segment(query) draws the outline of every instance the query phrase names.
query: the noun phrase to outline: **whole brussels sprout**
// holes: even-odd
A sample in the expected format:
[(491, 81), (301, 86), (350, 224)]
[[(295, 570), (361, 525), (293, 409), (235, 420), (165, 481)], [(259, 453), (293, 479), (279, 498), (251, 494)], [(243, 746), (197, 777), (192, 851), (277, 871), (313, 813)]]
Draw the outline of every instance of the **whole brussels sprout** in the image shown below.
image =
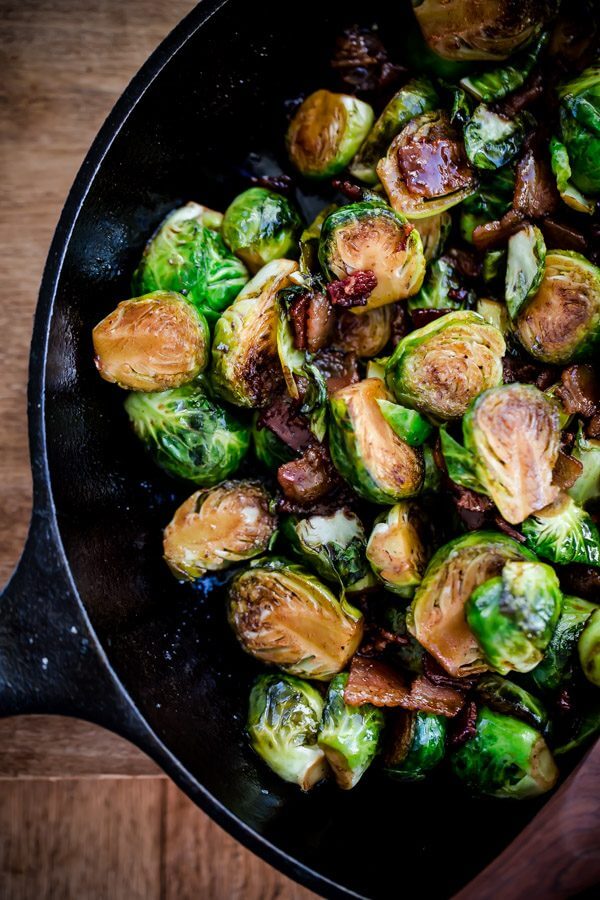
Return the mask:
[(388, 590), (403, 597), (413, 597), (417, 585), (421, 582), (428, 558), (424, 538), (424, 520), (420, 509), (414, 502), (401, 501), (377, 519), (368, 542), (366, 553), (373, 570)]
[(532, 672), (530, 676), (537, 687), (549, 693), (557, 691), (562, 685), (572, 680), (573, 676), (573, 663), (578, 639), (589, 617), (598, 607), (594, 604), (576, 597), (565, 595), (560, 616), (550, 642), (546, 648), (543, 660), (539, 664)]
[(319, 260), (328, 280), (332, 281), (345, 278), (356, 271), (371, 271), (377, 279), (377, 284), (369, 297), (366, 305), (356, 309), (357, 313), (367, 311), (408, 297), (419, 291), (425, 272), (425, 261), (418, 231), (407, 220), (380, 201), (367, 201), (344, 206), (330, 214), (323, 224), (319, 249)]
[(290, 543), (292, 550), (323, 579), (343, 588), (347, 592), (362, 590), (376, 584), (368, 565), (366, 557), (366, 536), (360, 519), (351, 511), (339, 508), (335, 513), (324, 515), (312, 515), (302, 518), (291, 516), (284, 521), (282, 528), (282, 534)]
[(555, 365), (565, 365), (574, 361), (593, 360), (600, 345), (600, 269), (580, 254), (564, 250), (549, 250), (546, 256), (544, 274), (538, 291), (522, 308), (516, 322), (517, 336), (528, 353), (538, 360)]
[(497, 713), (484, 706), (478, 713), (476, 724), (476, 734), (454, 753), (451, 760), (454, 773), (469, 788), (476, 793), (495, 797), (521, 799), (537, 796), (551, 790), (556, 783), (559, 773), (551, 753), (541, 734), (529, 725), (515, 718)]
[(595, 196), (600, 195), (600, 63), (596, 63), (571, 81), (561, 86), (558, 91), (560, 102), (560, 125), (562, 141), (567, 151), (570, 165), (573, 184), (582, 192)]
[(333, 93), (326, 90), (318, 90), (305, 99), (294, 115), (287, 132), (287, 146), (290, 159), (303, 176), (319, 179), (331, 177), (342, 171), (349, 164), (370, 131), (374, 118), (373, 110), (368, 104), (352, 96)]
[(391, 725), (391, 732), (383, 759), (384, 772), (395, 779), (406, 782), (422, 781), (443, 759), (446, 751), (447, 719), (443, 716), (420, 711), (394, 710)]
[(399, 500), (417, 494), (422, 486), (424, 471), (423, 456), (419, 449), (411, 447), (397, 436), (382, 414), (377, 401), (391, 399), (380, 378), (367, 379), (339, 390), (330, 398), (329, 440), (332, 460), (340, 473), (362, 497), (373, 502), (392, 505)]
[(252, 432), (252, 436), (255, 455), (261, 464), (271, 472), (287, 462), (291, 461), (295, 455), (291, 449), (272, 431), (268, 427), (259, 425), (260, 414), (257, 410), (253, 417)]
[(297, 244), (302, 225), (298, 214), (288, 199), (281, 195), (260, 187), (254, 187), (245, 191), (234, 199), (225, 213), (222, 228), (223, 238), (230, 250), (245, 263), (249, 270), (255, 274), (261, 267), (274, 260), (297, 254)]
[(600, 440), (587, 439), (580, 427), (572, 454), (583, 466), (583, 470), (573, 486), (568, 490), (569, 494), (578, 505), (583, 506), (589, 502), (600, 498)]
[(373, 761), (378, 750), (381, 734), (384, 724), (384, 715), (382, 710), (370, 704), (365, 704), (358, 707), (347, 705), (344, 700), (344, 690), (348, 681), (348, 673), (343, 673), (335, 676), (330, 682), (318, 735), (318, 745), (323, 750), (332, 769), (338, 786), (345, 790), (351, 789), (357, 784)]
[(578, 650), (581, 666), (586, 677), (593, 685), (600, 687), (600, 609), (596, 609), (588, 619), (580, 635), (578, 643)]
[(288, 675), (265, 674), (257, 677), (250, 695), (247, 729), (251, 745), (264, 762), (283, 780), (297, 784), (306, 792), (328, 776), (328, 767), (325, 755), (317, 743), (317, 733), (323, 710), (323, 700), (319, 692), (307, 682)]
[(194, 492), (176, 511), (173, 518), (165, 530), (163, 539), (164, 557), (173, 574), (179, 579), (192, 580), (201, 578), (208, 572), (222, 571), (235, 563), (263, 554), (268, 548), (277, 528), (277, 520), (271, 509), (271, 498), (262, 483), (253, 481), (229, 481), (211, 489)]
[(513, 716), (524, 721), (543, 732), (548, 724), (548, 713), (541, 701), (519, 685), (496, 674), (491, 673), (481, 677), (477, 683), (475, 690), (484, 703), (494, 711)]
[(96, 367), (103, 379), (130, 390), (153, 392), (176, 388), (194, 379), (207, 366), (210, 335), (206, 319), (179, 294), (165, 291), (157, 291), (121, 302), (116, 309), (95, 326), (93, 333)]
[(474, 590), (489, 579), (499, 575), (508, 561), (535, 560), (534, 556), (517, 542), (505, 535), (490, 531), (471, 532), (455, 539), (439, 549), (432, 558), (418, 587), (407, 617), (408, 630), (453, 678), (484, 672), (488, 667), (482, 656), (481, 650), (465, 619), (465, 605)]
[(420, 115), (411, 120), (394, 139), (386, 155), (377, 165), (377, 173), (385, 189), (393, 209), (413, 219), (419, 219), (444, 212), (474, 193), (477, 187), (477, 176), (469, 164), (460, 134), (445, 112), (437, 110)]
[(570, 563), (580, 563), (592, 566), (600, 566), (600, 534), (591, 516), (577, 505), (568, 495), (562, 494), (549, 506), (540, 510), (523, 522), (522, 530), (528, 547), (538, 555), (555, 563), (565, 564)]
[(412, 332), (400, 341), (386, 365), (386, 381), (398, 402), (440, 419), (458, 418), (464, 414), (471, 401), (487, 389), (502, 383), (502, 357), (505, 352), (505, 340), (499, 330), (484, 321), (478, 314), (468, 311), (456, 311), (447, 314)]
[(543, 32), (528, 48), (514, 57), (513, 61), (504, 66), (490, 69), (460, 78), (460, 85), (480, 102), (485, 103), (497, 102), (523, 85), (530, 74), (542, 51), (548, 43), (548, 32)]
[(413, 223), (418, 231), (422, 241), (423, 251), (426, 262), (430, 262), (436, 259), (442, 254), (451, 229), (452, 221), (450, 213), (446, 212), (442, 212), (436, 215), (429, 216), (426, 218), (416, 219)]
[(481, 103), (475, 110), (464, 129), (465, 152), (472, 165), (479, 169), (493, 171), (502, 167), (517, 157), (523, 144), (527, 131), (536, 121), (526, 112), (509, 117), (493, 111)]
[[(428, 268), (426, 278), (419, 292), (408, 300), (407, 307), (410, 312), (416, 309), (460, 309), (468, 305), (473, 306), (475, 299), (475, 294), (471, 291), (464, 290), (460, 281), (456, 274), (456, 270), (450, 259), (442, 257), (431, 262)], [(465, 299), (455, 299), (463, 294)], [(431, 220), (424, 218), (423, 223)]]
[(528, 672), (540, 662), (549, 643), (560, 614), (562, 597), (557, 576), (551, 567), (542, 563), (527, 561), (507, 561), (500, 576), (496, 576), (479, 585), (472, 593), (465, 607), (466, 619), (483, 652), (486, 661), (490, 668), (505, 675), (510, 671)]
[(179, 292), (206, 317), (209, 324), (213, 325), (219, 315), (235, 298), (248, 279), (247, 271), (242, 262), (230, 253), (218, 231), (220, 215), (194, 203), (190, 203), (168, 215), (147, 244), (140, 264), (133, 277), (133, 292), (139, 295), (158, 290)]
[(355, 314), (349, 310), (342, 310), (338, 313), (336, 333), (333, 342), (336, 349), (355, 354), (362, 359), (374, 357), (378, 355), (388, 343), (391, 337), (391, 319), (392, 307), (388, 305), (375, 308), (360, 315)]
[(544, 275), (545, 270), (546, 248), (542, 233), (536, 226), (528, 225), (511, 236), (508, 242), (508, 250), (506, 267), (505, 290), (506, 307), (512, 320), (516, 317), (524, 303), (533, 297), (538, 291)]
[(246, 286), (235, 301), (218, 320), (215, 328), (212, 349), (211, 381), (215, 390), (221, 397), (237, 406), (250, 407), (264, 407), (272, 401), (275, 392), (283, 383), (283, 373), (279, 364), (277, 343), (278, 313), (276, 298), (278, 291), (291, 284), (290, 276), (299, 269), (295, 262), (287, 260), (275, 260), (264, 267)]
[(213, 399), (208, 391), (206, 382), (201, 375), (197, 380), (175, 389), (158, 393), (131, 393), (125, 401), (125, 408), (135, 432), (152, 454), (157, 464), (171, 475), (192, 481), (203, 487), (210, 487), (231, 476), (237, 470), (249, 448), (250, 439), (249, 428)]
[(390, 100), (373, 126), (350, 166), (350, 172), (357, 179), (371, 185), (376, 185), (378, 181), (376, 169), (377, 163), (385, 154), (392, 140), (411, 119), (420, 114), (436, 109), (439, 105), (439, 97), (432, 83), (428, 78), (420, 77), (408, 81)]
[(328, 680), (344, 668), (360, 644), (363, 631), (363, 621), (361, 613), (345, 601), (341, 602), (314, 576), (300, 566), (281, 559), (258, 560), (234, 579), (229, 589), (228, 616), (230, 624), (244, 650), (264, 663), (271, 663), (292, 674), (317, 680)]

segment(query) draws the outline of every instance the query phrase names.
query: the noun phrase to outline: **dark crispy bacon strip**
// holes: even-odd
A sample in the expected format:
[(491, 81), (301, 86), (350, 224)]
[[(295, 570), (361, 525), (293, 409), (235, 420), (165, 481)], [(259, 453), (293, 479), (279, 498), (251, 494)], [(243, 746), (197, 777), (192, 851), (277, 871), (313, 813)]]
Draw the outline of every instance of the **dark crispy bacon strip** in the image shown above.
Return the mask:
[(350, 201), (355, 202), (362, 200), (363, 196), (363, 188), (355, 183), (348, 180), (338, 179), (332, 179), (332, 187), (336, 190), (345, 195)]
[(573, 486), (583, 470), (583, 466), (581, 462), (575, 458), (566, 454), (561, 450), (559, 450), (556, 464), (553, 472), (552, 483), (560, 488), (561, 490), (566, 491)]
[(559, 198), (554, 177), (546, 159), (536, 157), (532, 150), (527, 150), (517, 164), (514, 194), (513, 199), (513, 207), (527, 217), (538, 219), (549, 215), (555, 211), (559, 202)]
[(279, 467), (277, 474), (277, 479), (286, 499), (298, 504), (310, 504), (320, 500), (333, 491), (340, 483), (340, 477), (333, 466), (327, 447), (321, 444), (312, 444), (299, 459), (286, 463)]
[(406, 709), (420, 710), (451, 717), (457, 714), (464, 702), (464, 695), (455, 689), (434, 684), (423, 676), (417, 676), (409, 686), (398, 671), (380, 660), (356, 656), (352, 660), (349, 679), (344, 694), (344, 699), (348, 704), (357, 706), (368, 703), (381, 707), (400, 707)]
[(291, 176), (282, 173), (275, 175), (271, 175), (251, 176), (250, 180), (252, 184), (261, 187), (283, 194), (289, 194), (294, 187), (294, 181)]
[(512, 93), (502, 102), (500, 112), (509, 118), (513, 118), (517, 113), (531, 105), (544, 94), (543, 79), (540, 73), (536, 73), (527, 80), (523, 86)]
[(586, 418), (590, 418), (600, 412), (600, 384), (592, 366), (584, 364), (566, 367), (561, 374), (561, 384), (556, 391), (556, 395), (561, 401), (567, 413), (572, 414), (579, 414)]
[(588, 242), (583, 233), (571, 225), (547, 217), (540, 225), (542, 231), (547, 245), (549, 249), (566, 249), (585, 254), (588, 248)]
[(326, 294), (318, 291), (306, 291), (293, 299), (288, 308), (288, 315), (294, 338), (294, 345), (301, 350), (307, 350), (311, 353), (316, 353), (329, 343), (335, 323), (335, 316), (330, 302)]
[(524, 215), (519, 211), (511, 208), (500, 220), (496, 220), (476, 227), (473, 231), (473, 242), (478, 250), (482, 252), (506, 244), (509, 238), (523, 227), (524, 221)]
[(464, 744), (476, 734), (477, 707), (473, 700), (467, 700), (453, 722), (449, 738), (449, 742), (452, 748), (456, 749)]
[(420, 328), (441, 317), (453, 311), (451, 308), (436, 309), (430, 308), (416, 308), (411, 311), (410, 314), (415, 329)]
[(369, 297), (377, 285), (377, 278), (371, 270), (358, 270), (341, 280), (335, 281), (327, 285), (327, 292), (332, 304), (346, 308), (366, 305)]

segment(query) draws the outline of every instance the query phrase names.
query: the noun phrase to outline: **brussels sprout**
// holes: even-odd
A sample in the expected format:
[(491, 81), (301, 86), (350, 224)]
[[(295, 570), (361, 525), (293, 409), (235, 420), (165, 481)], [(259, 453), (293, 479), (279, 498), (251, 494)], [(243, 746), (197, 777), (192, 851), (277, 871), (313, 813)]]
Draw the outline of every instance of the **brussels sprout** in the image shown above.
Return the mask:
[(367, 545), (367, 557), (374, 571), (388, 590), (403, 597), (413, 597), (417, 585), (421, 582), (427, 563), (428, 557), (424, 543), (424, 523), (421, 511), (415, 503), (401, 501), (377, 519)]
[[(475, 304), (475, 294), (471, 291), (464, 290), (453, 265), (449, 259), (443, 257), (430, 263), (425, 281), (419, 292), (408, 300), (407, 307), (411, 312), (415, 309), (459, 309)], [(464, 299), (455, 299), (464, 296)]]
[(555, 4), (546, 0), (524, 0), (519, 4), (508, 3), (504, 0), (486, 0), (482, 3), (475, 3), (470, 0), (423, 0), (417, 3), (413, 1), (414, 11), (423, 34), (431, 49), (445, 59), (456, 60), (503, 60), (527, 45), (536, 37), (555, 10)]
[(557, 756), (566, 754), (578, 748), (600, 733), (600, 709), (596, 702), (584, 711), (575, 733), (568, 741), (554, 748), (554, 754)]
[(595, 208), (595, 202), (585, 197), (571, 182), (572, 171), (567, 150), (564, 144), (553, 137), (550, 142), (550, 151), (552, 171), (556, 179), (557, 188), (563, 202), (574, 210), (586, 214), (593, 215)]
[(507, 310), (506, 303), (488, 298), (478, 298), (476, 305), (476, 311), (487, 323), (496, 327), (501, 333), (505, 339), (510, 331), (510, 322)]
[(203, 487), (210, 487), (234, 474), (247, 452), (250, 441), (249, 428), (211, 397), (204, 379), (200, 376), (197, 380), (175, 389), (158, 393), (131, 393), (125, 401), (125, 408), (136, 434), (148, 448), (158, 465), (171, 475), (189, 480)]
[(360, 315), (355, 315), (349, 310), (343, 310), (338, 314), (337, 325), (337, 331), (333, 344), (336, 349), (355, 354), (362, 359), (375, 356), (381, 352), (391, 338), (391, 327), (392, 309), (389, 305), (372, 309)]
[(447, 724), (445, 717), (420, 711), (398, 710), (393, 713), (389, 743), (383, 759), (385, 773), (396, 779), (407, 782), (421, 781), (444, 759)]
[(544, 275), (545, 268), (546, 248), (542, 233), (536, 226), (528, 225), (509, 238), (505, 286), (505, 296), (507, 308), (511, 318), (516, 318), (523, 304), (537, 293)]
[(272, 431), (268, 427), (259, 425), (260, 414), (257, 410), (253, 416), (252, 435), (255, 455), (261, 464), (271, 471), (292, 460), (295, 455), (291, 449)]
[(373, 502), (392, 505), (399, 500), (417, 494), (421, 488), (424, 471), (423, 458), (419, 449), (413, 448), (398, 438), (383, 416), (377, 400), (392, 400), (381, 380), (374, 377), (338, 390), (330, 400), (330, 412), (329, 435), (331, 456), (335, 466), (342, 475), (362, 497)]
[(511, 118), (491, 110), (481, 103), (476, 109), (464, 129), (464, 140), (467, 157), (476, 168), (493, 171), (507, 164), (517, 156), (522, 146), (528, 128), (534, 124), (533, 118), (527, 113), (518, 114)]
[(432, 448), (429, 446), (424, 446), (423, 451), (425, 467), (425, 475), (422, 489), (422, 493), (439, 493), (442, 485), (442, 473), (436, 462)]
[(330, 683), (318, 735), (318, 745), (323, 750), (332, 769), (339, 787), (346, 790), (353, 788), (359, 781), (373, 761), (378, 749), (381, 734), (384, 724), (384, 712), (368, 703), (358, 707), (347, 705), (344, 700), (344, 690), (348, 681), (348, 674), (344, 673), (334, 676)]
[(420, 446), (430, 437), (434, 429), (430, 422), (415, 410), (400, 405), (387, 400), (378, 400), (378, 404), (383, 416), (398, 437), (413, 447)]
[(287, 675), (268, 674), (259, 676), (255, 682), (250, 695), (247, 729), (251, 745), (255, 751), (272, 770), (283, 780), (298, 784), (305, 792), (329, 775), (325, 755), (317, 743), (317, 733), (323, 709), (323, 699), (317, 690), (307, 682)]
[(454, 774), (475, 793), (496, 797), (522, 799), (540, 795), (552, 789), (556, 783), (559, 773), (551, 753), (541, 734), (529, 725), (515, 718), (494, 712), (485, 706), (478, 713), (476, 724), (476, 734), (454, 753), (451, 760)]
[(565, 564), (570, 563), (581, 563), (592, 566), (600, 566), (600, 534), (591, 516), (577, 505), (568, 495), (562, 494), (550, 505), (540, 510), (523, 522), (522, 529), (528, 547), (538, 555), (555, 563)]
[(575, 188), (584, 193), (596, 196), (600, 194), (600, 62), (585, 70), (573, 80), (561, 86), (558, 91), (560, 102), (560, 125), (562, 141), (566, 148), (571, 168), (571, 179)]
[(452, 221), (451, 214), (447, 212), (443, 212), (425, 218), (414, 220), (414, 224), (421, 238), (424, 256), (427, 263), (432, 261), (441, 255), (443, 251), (451, 229)]
[(572, 487), (567, 491), (577, 505), (583, 506), (589, 502), (600, 497), (600, 441), (586, 438), (580, 425), (572, 456), (582, 464), (583, 470)]
[(512, 671), (528, 672), (540, 662), (549, 643), (560, 614), (562, 597), (557, 576), (551, 567), (542, 563), (526, 561), (507, 561), (500, 576), (495, 576), (481, 584), (474, 590), (465, 606), (466, 619), (483, 652), (486, 661), (490, 668), (502, 674)]
[(290, 542), (291, 549), (300, 557), (302, 561), (313, 568), (324, 580), (343, 587), (348, 592), (363, 589), (376, 583), (369, 569), (365, 554), (367, 541), (363, 526), (358, 517), (347, 509), (339, 509), (334, 513), (327, 515), (312, 515), (302, 519), (292, 516), (285, 520), (282, 529), (283, 536)]
[(377, 173), (394, 209), (413, 219), (418, 219), (443, 212), (460, 202), (475, 192), (477, 185), (477, 176), (469, 165), (459, 133), (444, 111), (434, 111), (419, 116), (410, 121), (396, 137), (390, 146), (386, 155), (377, 165)]
[(587, 621), (580, 635), (578, 643), (578, 650), (580, 663), (585, 676), (589, 682), (600, 688), (600, 608), (596, 608)]
[(531, 678), (537, 687), (547, 692), (555, 692), (566, 682), (570, 681), (573, 676), (573, 662), (578, 639), (588, 618), (598, 607), (594, 604), (576, 597), (565, 595), (560, 616), (550, 642), (546, 648), (543, 660), (539, 664), (531, 673)]
[(258, 481), (230, 481), (208, 490), (195, 492), (177, 509), (173, 518), (165, 530), (163, 543), (165, 560), (174, 575), (180, 579), (193, 580), (201, 578), (208, 572), (222, 571), (233, 564), (263, 554), (268, 548), (277, 528), (277, 520), (270, 507), (271, 499), (267, 491)]
[(600, 269), (578, 253), (561, 250), (549, 250), (546, 256), (544, 275), (538, 292), (522, 309), (516, 323), (517, 334), (521, 343), (533, 357), (547, 363), (561, 365), (593, 358), (600, 345)]
[[(383, 357), (385, 358), (371, 359), (368, 362), (366, 370), (366, 378), (378, 378), (383, 381), (385, 381), (385, 367), (387, 363), (388, 357)], [(365, 317), (357, 317), (359, 321)]]
[(377, 280), (377, 285), (360, 311), (370, 310), (406, 298), (419, 290), (424, 276), (425, 264), (420, 237), (416, 229), (407, 222), (404, 216), (400, 215), (381, 202), (371, 201), (348, 204), (329, 215), (323, 224), (319, 249), (319, 259), (328, 281), (343, 279), (357, 270), (373, 272)]
[(386, 381), (398, 402), (440, 419), (452, 419), (461, 417), (473, 399), (486, 389), (502, 383), (502, 357), (505, 351), (505, 343), (501, 333), (475, 313), (468, 311), (456, 311), (443, 316), (412, 332), (400, 341), (386, 365)]
[[(288, 312), (290, 305), (298, 295), (305, 295), (306, 289), (302, 285), (280, 289), (276, 298), (277, 318), (277, 351), (288, 393), (293, 400), (300, 401), (299, 382), (303, 387), (303, 395), (300, 409), (301, 413), (309, 413), (324, 405), (327, 394), (326, 382), (319, 370), (309, 359), (306, 352), (296, 347)], [(324, 434), (319, 434), (317, 440), (322, 440)]]
[(459, 224), (461, 236), (470, 244), (473, 240), (473, 232), (476, 227), (501, 218), (512, 207), (515, 179), (514, 170), (511, 164), (491, 172), (482, 171), (480, 184), (477, 192), (466, 198), (459, 208)]
[(408, 629), (426, 650), (433, 655), (443, 668), (455, 677), (473, 674), (487, 670), (488, 666), (482, 658), (481, 650), (467, 624), (464, 611), (465, 604), (475, 588), (500, 573), (507, 561), (534, 560), (534, 556), (517, 542), (505, 535), (490, 531), (470, 533), (454, 539), (439, 549), (429, 563), (422, 581), (417, 590), (407, 618)]
[(287, 198), (281, 195), (260, 187), (254, 187), (245, 191), (234, 199), (225, 213), (222, 228), (223, 238), (229, 249), (244, 262), (252, 273), (256, 273), (260, 268), (270, 261), (297, 254), (297, 243), (302, 224), (297, 212)]
[(541, 701), (526, 690), (513, 682), (493, 673), (481, 677), (476, 686), (476, 692), (483, 702), (493, 710), (522, 720), (543, 732), (548, 724), (548, 713)]
[(116, 309), (95, 326), (93, 333), (96, 366), (102, 378), (123, 388), (139, 391), (160, 391), (177, 387), (194, 379), (207, 365), (210, 336), (206, 319), (178, 294), (164, 291), (156, 291), (146, 295), (121, 302)]
[(246, 286), (235, 301), (219, 319), (215, 328), (212, 349), (211, 381), (216, 392), (226, 400), (238, 406), (249, 407), (264, 407), (270, 403), (276, 390), (283, 383), (283, 374), (278, 361), (277, 339), (278, 317), (276, 298), (278, 291), (291, 283), (291, 275), (299, 269), (296, 263), (288, 260), (276, 260), (266, 265)]
[(527, 49), (514, 58), (513, 62), (506, 65), (463, 77), (460, 81), (461, 86), (482, 103), (490, 103), (499, 101), (509, 94), (521, 87), (529, 76), (541, 52), (548, 42), (549, 32), (543, 32)]
[(230, 305), (248, 280), (248, 274), (242, 262), (229, 251), (217, 230), (218, 214), (194, 203), (189, 203), (166, 217), (146, 246), (141, 262), (133, 277), (133, 292), (139, 295), (158, 290), (179, 292), (206, 317), (210, 325), (214, 324), (220, 312)]
[(373, 110), (368, 104), (350, 95), (332, 93), (326, 90), (319, 90), (306, 98), (294, 115), (287, 133), (287, 147), (291, 161), (304, 176), (317, 179), (328, 178), (342, 171), (351, 161), (370, 131), (374, 118)]
[(446, 424), (440, 428), (440, 442), (446, 468), (450, 479), (460, 486), (479, 493), (486, 493), (476, 473), (476, 457), (448, 433)]
[(362, 614), (344, 600), (341, 604), (328, 588), (301, 566), (279, 559), (258, 560), (234, 579), (229, 589), (228, 608), (229, 622), (244, 650), (264, 663), (274, 664), (292, 674), (319, 680), (328, 680), (344, 668), (360, 644), (363, 631)]
[(350, 167), (350, 171), (353, 176), (367, 184), (374, 185), (378, 182), (376, 167), (378, 162), (385, 154), (392, 140), (412, 118), (422, 113), (436, 109), (439, 105), (439, 97), (431, 81), (427, 78), (422, 77), (409, 80), (391, 99), (371, 129)]
[(531, 513), (543, 508), (556, 498), (559, 490), (551, 481), (558, 454), (560, 436), (558, 414), (554, 405), (544, 394), (532, 385), (510, 384), (486, 391), (478, 396), (463, 418), (463, 434), (465, 449), (471, 456), (474, 467), (473, 473), (483, 489), (494, 501), (502, 516), (512, 525), (524, 521)]

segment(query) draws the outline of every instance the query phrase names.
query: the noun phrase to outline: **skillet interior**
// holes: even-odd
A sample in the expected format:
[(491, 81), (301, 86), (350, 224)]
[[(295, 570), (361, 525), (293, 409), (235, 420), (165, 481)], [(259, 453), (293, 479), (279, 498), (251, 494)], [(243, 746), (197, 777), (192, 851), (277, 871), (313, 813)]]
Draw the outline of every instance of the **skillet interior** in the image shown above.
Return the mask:
[(390, 36), (399, 27), (384, 1), (371, 6), (367, 20), (358, 3), (305, 1), (294, 17), (270, 0), (257, 4), (231, 0), (184, 46), (147, 90), (114, 142), (90, 188), (69, 242), (52, 318), (47, 366), (46, 423), (51, 481), (62, 539), (78, 590), (111, 663), (148, 722), (176, 757), (224, 806), (283, 851), (346, 888), (376, 898), (411, 887), (424, 896), (449, 896), (502, 850), (539, 809), (543, 801), (514, 804), (471, 799), (442, 779), (423, 786), (396, 785), (372, 773), (348, 795), (325, 786), (306, 796), (272, 776), (247, 748), (242, 733), (253, 663), (243, 656), (225, 625), (222, 593), (177, 586), (161, 560), (160, 533), (175, 507), (192, 490), (163, 478), (129, 432), (122, 407), (123, 393), (99, 380), (92, 364), (91, 326), (129, 294), (129, 278), (147, 235), (171, 207), (190, 197), (221, 210), (246, 183), (240, 170), (253, 164), (247, 155), (282, 146), (286, 99), (331, 82), (326, 62), (334, 37), (345, 24), (376, 19)]

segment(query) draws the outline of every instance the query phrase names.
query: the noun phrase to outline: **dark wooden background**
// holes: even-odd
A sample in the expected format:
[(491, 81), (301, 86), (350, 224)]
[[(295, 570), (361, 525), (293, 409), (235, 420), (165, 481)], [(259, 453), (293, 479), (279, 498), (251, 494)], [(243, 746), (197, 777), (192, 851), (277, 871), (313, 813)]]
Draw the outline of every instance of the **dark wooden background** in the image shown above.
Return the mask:
[[(195, 4), (183, 0), (0, 0), (0, 584), (8, 578), (23, 545), (29, 517), (31, 492), (26, 425), (26, 383), (31, 324), (43, 265), (62, 203), (88, 147), (119, 94), (156, 45)], [(0, 897), (15, 900), (159, 900), (276, 900), (308, 900), (312, 895), (271, 869), (232, 840), (186, 799), (142, 754), (120, 739), (86, 723), (40, 717), (0, 720)]]

